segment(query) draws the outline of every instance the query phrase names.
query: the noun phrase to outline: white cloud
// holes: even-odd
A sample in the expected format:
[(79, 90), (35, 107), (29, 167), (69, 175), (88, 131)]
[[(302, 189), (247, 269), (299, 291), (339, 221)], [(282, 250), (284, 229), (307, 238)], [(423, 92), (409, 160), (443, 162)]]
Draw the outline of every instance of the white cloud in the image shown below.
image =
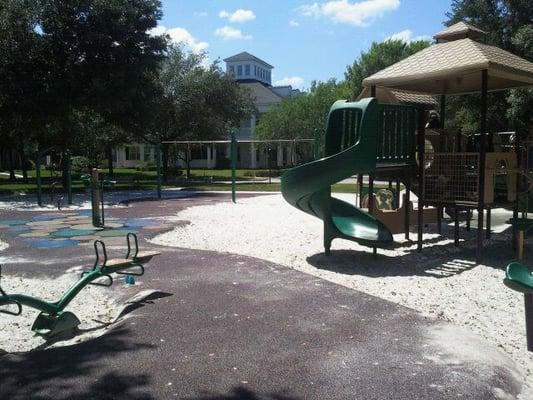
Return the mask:
[(232, 40), (244, 39), (249, 40), (247, 39), (252, 39), (252, 35), (243, 35), (242, 31), (239, 29), (234, 28), (229, 26), (225, 26), (215, 30), (214, 34), (217, 36), (221, 37), (225, 40)]
[(291, 86), (294, 88), (302, 88), (304, 83), (304, 79), (303, 78), (298, 76), (293, 76), (295, 77), (286, 77), (282, 79), (275, 81), (274, 84), (276, 86)]
[(162, 25), (157, 26), (149, 31), (150, 34), (155, 36), (165, 34), (169, 35), (172, 42), (177, 44), (180, 43), (193, 52), (197, 53), (207, 49), (209, 45), (207, 42), (198, 40), (189, 32), (186, 29), (178, 27), (172, 28), (169, 29)]
[(385, 38), (385, 41), (390, 40), (400, 40), (406, 43), (409, 43), (413, 41), (424, 40), (430, 40), (430, 37), (426, 35), (422, 35), (414, 37), (413, 36), (413, 32), (409, 29), (407, 29), (393, 34)]
[(208, 15), (209, 14), (205, 11), (201, 11), (199, 12), (195, 12), (194, 15), (200, 17), (207, 17)]
[(345, 23), (361, 27), (369, 25), (375, 19), (381, 17), (387, 12), (397, 9), (400, 5), (400, 0), (369, 0), (354, 2), (347, 0), (331, 0), (321, 4), (316, 3), (300, 6), (298, 9), (304, 16), (317, 18), (322, 17), (326, 17), (337, 23)]
[(250, 21), (255, 19), (256, 17), (255, 13), (251, 10), (249, 10), (239, 9), (232, 13), (225, 10), (224, 10), (219, 13), (219, 17), (222, 18), (226, 18), (231, 22), (236, 23), (240, 23)]
[(299, 27), (300, 25), (300, 23), (294, 20), (290, 20), (289, 22), (289, 26), (294, 27)]

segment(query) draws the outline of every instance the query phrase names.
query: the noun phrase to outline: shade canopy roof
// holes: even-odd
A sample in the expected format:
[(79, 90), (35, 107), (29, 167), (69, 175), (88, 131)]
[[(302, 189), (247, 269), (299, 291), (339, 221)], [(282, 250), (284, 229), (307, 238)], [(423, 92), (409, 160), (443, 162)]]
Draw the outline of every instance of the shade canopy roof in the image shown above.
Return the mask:
[[(385, 104), (400, 104), (424, 106), (430, 108), (435, 108), (439, 104), (434, 96), (424, 94), (408, 92), (399, 90), (394, 90), (380, 87), (376, 89), (376, 97), (379, 102)], [(370, 95), (370, 91), (368, 87), (364, 87), (357, 99), (358, 100), (369, 97)]]
[[(528, 61), (502, 49), (475, 41), (469, 37), (435, 44), (418, 52), (411, 56), (378, 72), (363, 80), (364, 87), (377, 86), (436, 95), (443, 94), (458, 94), (479, 92), (481, 85), (481, 71), (488, 70), (488, 90), (493, 91), (526, 86), (533, 86), (533, 63)], [(450, 38), (444, 31), (444, 37)]]
[(478, 28), (466, 23), (461, 21), (441, 31), (434, 35), (434, 39), (438, 43), (461, 39), (466, 38), (470, 38), (476, 40), (483, 40), (486, 36), (486, 32)]

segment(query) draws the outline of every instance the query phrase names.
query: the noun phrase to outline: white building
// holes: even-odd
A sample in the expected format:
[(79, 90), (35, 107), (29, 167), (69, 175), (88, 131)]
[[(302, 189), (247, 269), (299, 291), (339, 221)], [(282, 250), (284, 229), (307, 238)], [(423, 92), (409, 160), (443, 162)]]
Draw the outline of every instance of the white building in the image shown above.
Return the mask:
[[(272, 72), (273, 66), (246, 51), (224, 59), (226, 66), (226, 73), (233, 75), (239, 84), (249, 88), (258, 113), (250, 118), (242, 121), (236, 136), (237, 140), (248, 140), (253, 139), (256, 127), (262, 114), (270, 110), (274, 104), (279, 103), (284, 98), (301, 95), (300, 91), (289, 86), (272, 86)], [(242, 168), (267, 168), (269, 163), (267, 151), (264, 145), (259, 151), (257, 144), (241, 143), (238, 147), (237, 167)], [(279, 144), (271, 143), (270, 162), (271, 167), (280, 167), (294, 163), (294, 153), (291, 149), (291, 144)], [(226, 155), (230, 153), (228, 147)]]
[[(253, 139), (256, 127), (262, 114), (270, 110), (273, 105), (288, 97), (302, 95), (301, 91), (290, 86), (271, 86), (273, 66), (246, 51), (224, 59), (226, 66), (226, 73), (233, 75), (238, 83), (250, 89), (258, 113), (242, 121), (236, 135), (237, 141), (244, 141)], [(291, 143), (273, 143), (269, 146), (260, 146), (250, 143), (239, 143), (237, 154), (237, 168), (258, 168), (281, 167), (295, 163), (296, 154)], [(230, 145), (210, 144), (189, 144), (191, 155), (191, 168), (214, 168), (226, 165), (230, 155)], [(118, 147), (114, 153), (114, 162), (117, 167), (134, 167), (147, 162), (153, 163), (155, 159), (155, 152), (153, 146), (136, 144)], [(185, 167), (184, 156), (176, 161), (177, 166)], [(182, 150), (184, 153), (186, 147), (182, 145)]]

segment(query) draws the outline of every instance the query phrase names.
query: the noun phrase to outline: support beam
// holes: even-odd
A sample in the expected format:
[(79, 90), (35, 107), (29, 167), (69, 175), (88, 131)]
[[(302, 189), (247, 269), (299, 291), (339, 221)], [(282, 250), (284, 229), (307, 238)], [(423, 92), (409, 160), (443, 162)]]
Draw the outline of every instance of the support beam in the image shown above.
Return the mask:
[(477, 238), (476, 262), (481, 263), (483, 244), (484, 202), (485, 178), (486, 139), (487, 125), (487, 107), (488, 71), (484, 69), (481, 74), (481, 91), (480, 114), (480, 130), (479, 153), (479, 171), (478, 194), (478, 215)]
[(370, 90), (370, 97), (376, 97), (376, 87), (375, 85), (371, 85)]
[(418, 253), (422, 250), (423, 232), (423, 215), (424, 199), (425, 195), (424, 190), (424, 180), (425, 162), (424, 158), (425, 152), (425, 114), (423, 109), (418, 109), (417, 116), (417, 134), (418, 144), (417, 149), (419, 165), (418, 166), (418, 203), (417, 222), (418, 226), (417, 249)]
[(405, 186), (406, 192), (403, 200), (404, 204), (405, 215), (404, 216), (404, 222), (405, 240), (409, 240), (410, 238), (410, 231), (409, 233), (410, 227), (410, 199), (411, 183), (411, 179), (412, 178), (408, 177), (405, 183)]

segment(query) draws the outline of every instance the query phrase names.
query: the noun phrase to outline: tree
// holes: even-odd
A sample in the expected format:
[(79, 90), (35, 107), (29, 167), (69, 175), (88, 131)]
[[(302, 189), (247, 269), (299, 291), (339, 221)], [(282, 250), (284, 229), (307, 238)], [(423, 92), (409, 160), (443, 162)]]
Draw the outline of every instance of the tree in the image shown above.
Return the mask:
[(348, 83), (351, 90), (353, 98), (357, 97), (360, 93), (363, 87), (362, 83), (363, 79), (403, 59), (431, 45), (428, 41), (422, 40), (411, 42), (405, 42), (401, 40), (387, 40), (381, 43), (373, 42), (369, 50), (361, 53), (351, 66), (348, 66), (345, 74), (345, 78)]
[[(446, 14), (447, 20), (445, 24), (449, 26), (460, 21), (465, 21), (487, 32), (486, 42), (512, 52), (533, 62), (533, 8), (530, 0), (452, 0), (451, 11)], [(491, 108), (488, 113), (489, 123), (493, 130), (501, 130), (516, 129), (525, 131), (527, 125), (532, 125), (533, 115), (533, 95), (531, 89), (518, 89), (509, 91), (490, 93), (489, 104)], [(478, 131), (479, 101), (479, 96), (475, 95), (457, 97), (452, 96), (447, 104), (448, 125), (455, 127), (465, 133), (473, 133)]]
[(42, 132), (42, 127), (46, 122), (46, 111), (43, 84), (46, 72), (40, 51), (40, 36), (35, 32), (36, 20), (36, 8), (33, 1), (8, 0), (0, 4), (0, 46), (2, 53), (0, 60), (0, 142), (4, 152), (8, 152), (10, 175), (10, 179), (15, 179), (14, 168), (14, 152), (17, 151), (22, 161), (23, 179), (27, 180), (28, 153)]
[[(27, 121), (36, 121), (40, 115), (46, 115), (46, 120), (56, 128), (51, 131), (56, 145), (65, 150), (77, 144), (75, 113), (90, 110), (103, 118), (108, 124), (121, 127), (139, 135), (144, 134), (150, 123), (157, 100), (158, 93), (156, 79), (160, 62), (164, 57), (167, 44), (166, 36), (153, 36), (149, 32), (162, 16), (160, 0), (77, 0), (67, 1), (45, 0), (5, 0), (0, 7), (0, 46), (14, 57), (3, 57), (0, 61), (0, 88), (3, 93), (1, 111), (8, 121), (17, 121), (22, 113)], [(31, 129), (10, 124), (19, 136), (27, 134)]]
[[(224, 137), (230, 128), (238, 126), (242, 119), (251, 115), (255, 110), (249, 91), (244, 87), (239, 85), (230, 75), (226, 75), (221, 69), (217, 61), (205, 67), (206, 54), (186, 53), (181, 46), (173, 46), (168, 53), (168, 57), (162, 64), (159, 81), (163, 91), (163, 98), (160, 105), (155, 128), (162, 140), (188, 140), (219, 139)], [(168, 172), (168, 148), (164, 145), (162, 156), (163, 160), (164, 178), (166, 179)], [(187, 176), (189, 176), (189, 163), (190, 157), (187, 153)]]
[(346, 99), (350, 97), (351, 92), (346, 82), (338, 83), (334, 78), (326, 82), (313, 82), (309, 92), (299, 96), (287, 98), (276, 104), (267, 112), (261, 116), (260, 120), (255, 132), (255, 138), (265, 140), (315, 138), (317, 133), (321, 138), (325, 134), (326, 120), (332, 104), (339, 99)]

